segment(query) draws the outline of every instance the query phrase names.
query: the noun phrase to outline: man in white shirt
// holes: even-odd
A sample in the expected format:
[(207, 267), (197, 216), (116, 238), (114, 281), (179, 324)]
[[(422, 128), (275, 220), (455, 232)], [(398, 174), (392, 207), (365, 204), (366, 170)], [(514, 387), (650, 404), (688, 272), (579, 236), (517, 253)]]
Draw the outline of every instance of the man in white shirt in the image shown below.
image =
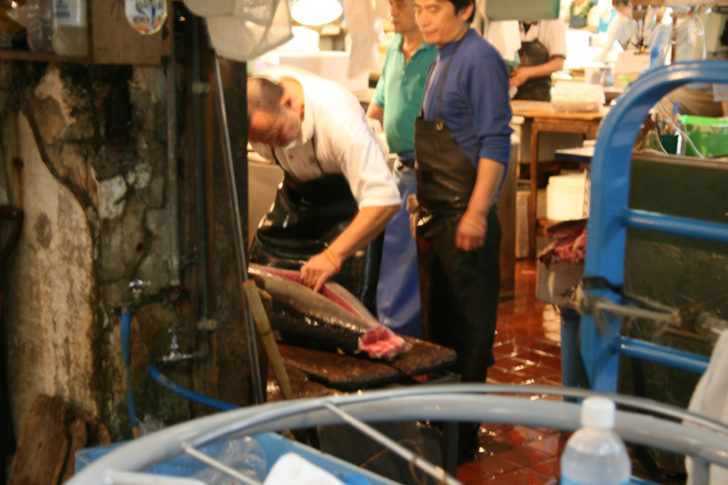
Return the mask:
[[(249, 78), (247, 87), (249, 139), (254, 150), (264, 157), (276, 161), (285, 173), (285, 179), (277, 194), (276, 205), (283, 206), (300, 204), (307, 209), (318, 206), (324, 209), (340, 202), (345, 206), (348, 199), (354, 203), (355, 216), (344, 230), (320, 252), (309, 259), (300, 269), (303, 283), (318, 292), (326, 281), (340, 271), (343, 262), (374, 239), (399, 209), (400, 197), (380, 144), (366, 122), (363, 109), (354, 95), (338, 84), (304, 71), (287, 68), (278, 68)], [(283, 207), (275, 208), (260, 225), (273, 225), (283, 237), (295, 237), (296, 219)], [(317, 231), (323, 239), (333, 228), (320, 226)], [(309, 221), (314, 225), (325, 223), (320, 216)], [(280, 203), (283, 196), (285, 204)]]
[(521, 41), (521, 48), (519, 52), (520, 65), (511, 72), (510, 86), (519, 88), (513, 99), (520, 99), (550, 101), (551, 74), (563, 68), (567, 52), (566, 43), (566, 24), (560, 19), (520, 23)]

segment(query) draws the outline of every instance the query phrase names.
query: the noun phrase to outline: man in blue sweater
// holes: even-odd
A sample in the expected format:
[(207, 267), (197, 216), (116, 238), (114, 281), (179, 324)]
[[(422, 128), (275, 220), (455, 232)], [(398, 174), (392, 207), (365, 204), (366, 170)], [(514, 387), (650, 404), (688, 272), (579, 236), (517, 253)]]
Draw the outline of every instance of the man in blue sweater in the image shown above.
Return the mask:
[[(457, 353), (457, 370), (464, 382), (485, 382), (488, 368), (494, 363), (492, 351), (499, 297), (499, 250), (501, 231), (496, 208), (497, 197), (505, 176), (510, 153), (511, 115), (508, 92), (509, 78), (505, 64), (496, 49), (470, 28), (474, 7), (472, 0), (415, 0), (416, 19), (426, 42), (438, 47), (438, 56), (429, 76), (423, 103), (423, 115), (415, 121), (415, 140), (418, 207), (413, 215), (418, 251), (423, 320), (428, 338), (436, 343), (453, 348)], [(460, 426), (459, 461), (472, 459), (477, 446), (477, 426)]]

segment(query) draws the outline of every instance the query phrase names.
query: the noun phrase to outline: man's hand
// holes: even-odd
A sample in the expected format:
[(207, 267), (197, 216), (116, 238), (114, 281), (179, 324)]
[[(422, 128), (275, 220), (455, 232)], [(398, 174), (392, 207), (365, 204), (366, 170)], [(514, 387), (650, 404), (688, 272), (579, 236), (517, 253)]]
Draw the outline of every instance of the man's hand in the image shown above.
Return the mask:
[(313, 289), (314, 291), (319, 292), (327, 280), (339, 272), (341, 263), (336, 255), (328, 247), (324, 251), (312, 257), (307, 263), (302, 266), (300, 270), (303, 284)]
[(409, 226), (410, 232), (413, 237), (416, 237), (416, 225), (418, 216), (419, 206), (416, 194), (410, 194), (406, 201), (406, 209), (409, 213)]
[(463, 251), (472, 251), (484, 246), (487, 229), (487, 224), (483, 216), (479, 216), (467, 210), (463, 215), (459, 223), (456, 231), (455, 242), (456, 247)]
[(510, 76), (509, 87), (518, 87), (525, 83), (529, 78), (529, 74), (528, 67), (522, 66), (518, 66), (511, 72)]

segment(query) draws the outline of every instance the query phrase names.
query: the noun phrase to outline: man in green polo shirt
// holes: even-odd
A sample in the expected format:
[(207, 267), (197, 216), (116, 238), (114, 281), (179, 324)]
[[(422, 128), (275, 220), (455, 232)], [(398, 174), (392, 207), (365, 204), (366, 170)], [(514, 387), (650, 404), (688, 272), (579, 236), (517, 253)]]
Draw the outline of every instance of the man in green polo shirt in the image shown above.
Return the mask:
[(390, 15), (395, 35), (387, 50), (380, 78), (372, 101), (367, 111), (367, 118), (378, 121), (383, 127), (390, 153), (397, 153), (393, 168), (393, 174), (402, 198), (402, 208), (385, 229), (381, 266), (376, 298), (378, 318), (384, 324), (399, 333), (419, 338), (423, 336), (420, 307), (417, 254), (416, 243), (409, 230), (409, 214), (406, 210), (406, 201), (409, 195), (415, 193), (416, 183), (414, 168), (414, 121), (420, 111), (428, 70), (438, 52), (436, 47), (425, 43), (422, 35), (415, 21), (413, 0), (389, 0)]

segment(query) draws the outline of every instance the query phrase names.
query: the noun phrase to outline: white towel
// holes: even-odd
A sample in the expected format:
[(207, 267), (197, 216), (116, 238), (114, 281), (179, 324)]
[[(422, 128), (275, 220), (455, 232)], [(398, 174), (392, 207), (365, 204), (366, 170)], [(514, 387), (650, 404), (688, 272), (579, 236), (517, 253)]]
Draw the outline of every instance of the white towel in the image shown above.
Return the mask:
[[(688, 410), (722, 422), (728, 422), (728, 331), (723, 331), (713, 349), (707, 371), (702, 375), (696, 387), (689, 403)], [(712, 464), (710, 466), (708, 476), (705, 476), (705, 468), (700, 466), (691, 457), (686, 457), (687, 485), (723, 485), (728, 483), (728, 469)]]

